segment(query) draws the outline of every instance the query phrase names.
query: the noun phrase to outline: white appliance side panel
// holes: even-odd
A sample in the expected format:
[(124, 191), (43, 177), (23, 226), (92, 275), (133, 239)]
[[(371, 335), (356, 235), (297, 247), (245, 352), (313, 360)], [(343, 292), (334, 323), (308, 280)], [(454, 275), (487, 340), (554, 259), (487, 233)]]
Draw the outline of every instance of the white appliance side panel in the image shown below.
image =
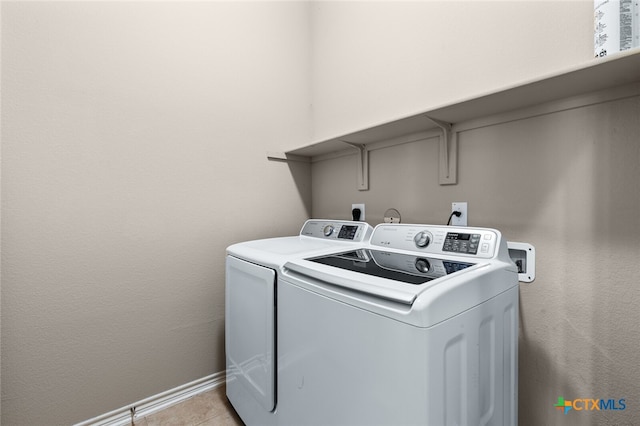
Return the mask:
[(233, 399), (254, 398), (267, 413), (275, 408), (275, 285), (276, 274), (274, 270), (244, 261), (227, 255), (226, 264), (226, 292), (225, 296), (226, 306), (225, 336), (227, 373), (227, 394), (234, 406), (244, 406), (246, 402)]
[(503, 376), (505, 381), (503, 386), (504, 392), (504, 399), (506, 406), (503, 412), (505, 417), (503, 423), (516, 425), (518, 420), (518, 353), (519, 313), (519, 306), (516, 298), (515, 303), (509, 304), (504, 306), (503, 315), (503, 354), (502, 358), (503, 362), (501, 366), (503, 370)]
[(279, 309), (278, 364), (279, 373), (277, 414), (280, 425), (411, 425), (420, 424), (432, 426), (467, 425), (513, 426), (517, 424), (517, 326), (518, 286), (435, 326), (426, 328), (417, 327), (358, 308), (280, 280), (278, 284)]

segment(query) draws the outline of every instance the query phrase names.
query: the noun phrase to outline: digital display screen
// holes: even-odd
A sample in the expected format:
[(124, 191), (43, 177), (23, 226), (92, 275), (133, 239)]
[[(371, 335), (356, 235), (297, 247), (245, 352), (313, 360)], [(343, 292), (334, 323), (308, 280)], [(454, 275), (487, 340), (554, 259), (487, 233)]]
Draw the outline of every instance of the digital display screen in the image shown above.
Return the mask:
[(450, 232), (447, 233), (443, 247), (443, 251), (447, 251), (452, 252), (468, 254), (477, 254), (479, 244), (481, 235), (479, 234), (456, 233)]
[(461, 240), (468, 240), (471, 238), (471, 234), (455, 233), (448, 233), (446, 238), (448, 239)]
[(358, 225), (343, 225), (340, 230), (338, 237), (340, 239), (348, 239), (353, 240), (356, 234), (358, 229)]

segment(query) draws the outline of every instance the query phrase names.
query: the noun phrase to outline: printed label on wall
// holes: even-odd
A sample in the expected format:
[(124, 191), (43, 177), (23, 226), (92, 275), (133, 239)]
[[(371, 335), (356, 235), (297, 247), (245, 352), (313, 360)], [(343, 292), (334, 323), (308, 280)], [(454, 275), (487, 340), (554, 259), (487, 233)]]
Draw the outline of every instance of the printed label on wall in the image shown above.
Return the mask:
[(595, 57), (603, 57), (611, 54), (630, 49), (640, 47), (640, 0), (594, 0), (594, 49)]

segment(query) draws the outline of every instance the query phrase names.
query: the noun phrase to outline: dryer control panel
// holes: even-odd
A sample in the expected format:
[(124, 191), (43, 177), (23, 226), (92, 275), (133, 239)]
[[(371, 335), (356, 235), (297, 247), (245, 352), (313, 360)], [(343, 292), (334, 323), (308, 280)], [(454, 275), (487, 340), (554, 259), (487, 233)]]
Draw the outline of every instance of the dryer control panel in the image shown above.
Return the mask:
[(300, 231), (300, 235), (309, 237), (343, 241), (360, 242), (368, 240), (372, 232), (373, 228), (368, 224), (364, 222), (344, 221), (320, 220), (307, 220)]
[(492, 258), (496, 253), (501, 236), (498, 230), (483, 228), (478, 228), (424, 225), (392, 224), (381, 224), (375, 228), (371, 238), (371, 244), (376, 246), (424, 253), (454, 255), (479, 258)]

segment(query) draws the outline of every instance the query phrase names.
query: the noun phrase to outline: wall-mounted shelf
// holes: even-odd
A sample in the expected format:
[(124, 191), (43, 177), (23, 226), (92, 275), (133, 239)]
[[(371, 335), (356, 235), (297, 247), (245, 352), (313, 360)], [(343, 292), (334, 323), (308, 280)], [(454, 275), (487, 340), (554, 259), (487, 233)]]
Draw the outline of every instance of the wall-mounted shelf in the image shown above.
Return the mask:
[(634, 49), (605, 58), (598, 58), (568, 69), (536, 79), (509, 86), (486, 94), (465, 99), (339, 136), (319, 141), (284, 152), (283, 157), (293, 156), (310, 158), (355, 147), (359, 153), (358, 190), (368, 190), (368, 144), (420, 132), (441, 128), (443, 132), (440, 148), (440, 184), (455, 184), (457, 180), (455, 166), (457, 162), (457, 133), (452, 124), (511, 111), (583, 94), (640, 82), (640, 49)]

